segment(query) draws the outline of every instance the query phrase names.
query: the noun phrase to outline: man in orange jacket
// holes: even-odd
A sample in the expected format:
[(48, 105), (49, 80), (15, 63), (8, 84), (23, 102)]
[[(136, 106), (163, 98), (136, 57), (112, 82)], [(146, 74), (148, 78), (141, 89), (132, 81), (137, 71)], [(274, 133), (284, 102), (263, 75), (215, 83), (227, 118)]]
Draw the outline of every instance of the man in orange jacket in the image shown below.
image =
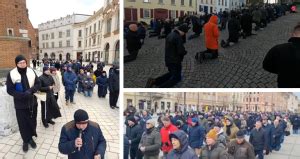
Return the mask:
[(172, 124), (171, 123), (170, 118), (165, 116), (160, 120), (162, 120), (164, 127), (163, 126), (161, 130), (160, 130), (162, 146), (161, 149), (163, 152), (163, 159), (165, 159), (167, 155), (173, 148), (169, 138), (169, 135), (174, 132), (178, 130), (178, 128)]
[(208, 22), (204, 25), (205, 37), (205, 45), (207, 49), (206, 51), (202, 52), (201, 51), (200, 58), (207, 58), (205, 57), (211, 58), (213, 59), (218, 58), (218, 39), (220, 34), (219, 33), (217, 22), (218, 22), (218, 18), (216, 15), (212, 15), (210, 18), (209, 22)]

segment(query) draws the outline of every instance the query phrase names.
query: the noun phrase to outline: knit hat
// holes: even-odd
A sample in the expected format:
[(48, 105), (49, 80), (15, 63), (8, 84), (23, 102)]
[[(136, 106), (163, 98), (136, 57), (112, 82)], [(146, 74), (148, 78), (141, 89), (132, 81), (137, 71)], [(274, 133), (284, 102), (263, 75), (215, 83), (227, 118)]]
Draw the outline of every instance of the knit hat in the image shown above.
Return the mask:
[(153, 126), (157, 125), (156, 124), (156, 120), (154, 119), (150, 119), (145, 122), (148, 123), (152, 125)]
[(75, 111), (74, 115), (74, 119), (76, 123), (80, 123), (85, 121), (89, 119), (88, 115), (86, 111), (81, 109), (79, 109)]
[(211, 129), (206, 135), (207, 138), (210, 138), (214, 140), (217, 140), (218, 135), (217, 134), (216, 130), (215, 129)]
[(188, 25), (185, 23), (181, 25), (178, 27), (178, 30), (183, 31), (181, 32), (187, 33), (189, 29)]
[(43, 72), (47, 71), (48, 69), (49, 71), (49, 67), (48, 66), (44, 66), (46, 67), (43, 67)]
[(50, 71), (51, 73), (55, 71), (56, 71), (58, 70), (54, 67), (50, 67)]
[(244, 134), (245, 135), (243, 131), (241, 130), (240, 130), (236, 133), (236, 137), (239, 138), (244, 138)]
[(126, 120), (134, 122), (135, 124), (136, 122), (136, 120), (134, 116), (131, 116)]
[(17, 66), (17, 63), (23, 60), (25, 60), (27, 64), (27, 61), (25, 57), (22, 55), (18, 55), (15, 59), (15, 63)]
[(192, 119), (193, 124), (194, 123), (198, 123), (198, 119), (195, 117), (193, 118)]

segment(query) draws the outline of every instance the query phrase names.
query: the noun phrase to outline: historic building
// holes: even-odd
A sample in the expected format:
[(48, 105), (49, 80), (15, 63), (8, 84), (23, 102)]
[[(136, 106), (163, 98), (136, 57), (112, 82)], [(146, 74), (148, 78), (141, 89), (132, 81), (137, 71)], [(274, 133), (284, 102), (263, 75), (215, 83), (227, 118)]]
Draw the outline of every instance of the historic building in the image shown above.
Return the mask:
[(264, 111), (268, 112), (275, 111), (289, 111), (293, 112), (297, 111), (298, 107), (298, 98), (293, 93), (285, 92), (184, 92), (180, 93), (172, 92), (163, 93), (150, 92), (146, 93), (124, 93), (124, 100), (125, 108), (129, 105), (135, 106), (139, 110), (147, 109), (149, 110), (153, 109), (155, 112), (162, 111), (170, 110), (172, 112), (181, 110), (182, 111), (201, 111), (206, 112), (212, 110), (216, 110), (223, 111), (221, 110), (240, 111), (256, 111), (254, 112)]
[(60, 19), (54, 20), (50, 22), (44, 23), (39, 25), (40, 43), (40, 56), (44, 58), (49, 58), (57, 60), (76, 60), (91, 61), (96, 62), (101, 61), (110, 64), (114, 61), (119, 59), (119, 0), (108, 0), (104, 2), (104, 6), (92, 15), (74, 14)]
[(124, 9), (125, 13), (124, 16), (125, 22), (132, 22), (143, 21), (149, 24), (151, 19), (175, 19), (186, 14), (190, 15), (196, 12), (196, 1), (194, 0), (125, 0), (124, 3)]
[(26, 0), (11, 1), (9, 0), (0, 0), (0, 13), (1, 17), (0, 22), (0, 68), (3, 69), (15, 67), (15, 63), (14, 60), (17, 55), (22, 54), (29, 60), (34, 56), (35, 56), (38, 50), (37, 45), (37, 38), (38, 36), (29, 19), (28, 12), (26, 5)]

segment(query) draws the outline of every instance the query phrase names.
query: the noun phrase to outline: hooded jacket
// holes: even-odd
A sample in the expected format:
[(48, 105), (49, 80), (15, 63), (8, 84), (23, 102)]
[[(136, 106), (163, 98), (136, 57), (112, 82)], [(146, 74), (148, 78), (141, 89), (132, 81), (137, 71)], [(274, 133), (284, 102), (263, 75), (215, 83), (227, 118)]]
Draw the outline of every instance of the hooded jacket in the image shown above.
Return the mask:
[(218, 42), (219, 32), (217, 24), (218, 18), (218, 17), (214, 15), (210, 18), (209, 22), (204, 25), (205, 35), (205, 42), (206, 48), (211, 49), (218, 49)]
[(201, 148), (203, 145), (203, 141), (205, 137), (205, 129), (201, 126), (198, 125), (198, 122), (197, 125), (189, 127), (188, 131), (189, 141), (189, 146), (192, 148)]
[(179, 130), (180, 131), (176, 131), (170, 134), (170, 138), (172, 136), (174, 136), (179, 140), (180, 144), (180, 150), (174, 149), (167, 155), (167, 159), (198, 159), (197, 154), (196, 156), (195, 151), (188, 147), (188, 142), (187, 135), (183, 132), (185, 131)]
[(263, 67), (265, 70), (278, 75), (277, 81), (278, 83), (278, 87), (283, 88), (300, 88), (300, 71), (296, 68), (300, 68), (300, 37), (293, 37), (289, 39), (288, 43), (277, 45), (270, 49), (266, 56), (263, 62)]

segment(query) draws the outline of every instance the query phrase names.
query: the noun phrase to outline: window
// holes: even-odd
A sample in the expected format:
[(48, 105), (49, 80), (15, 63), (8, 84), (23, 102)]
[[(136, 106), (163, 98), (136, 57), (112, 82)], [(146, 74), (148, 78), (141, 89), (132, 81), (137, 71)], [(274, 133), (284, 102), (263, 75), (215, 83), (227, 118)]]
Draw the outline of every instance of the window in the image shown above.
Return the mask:
[(100, 21), (98, 21), (98, 31), (100, 31)]
[(46, 46), (46, 48), (49, 48), (49, 45), (47, 41)]
[(54, 33), (51, 33), (51, 39), (54, 39)]
[(85, 47), (87, 47), (87, 39), (85, 42)]
[(110, 20), (107, 20), (107, 28), (106, 32), (109, 33), (111, 32), (111, 23), (112, 19), (108, 19)]
[(175, 10), (171, 10), (171, 18), (176, 18), (176, 11)]
[(78, 33), (78, 37), (82, 37), (82, 30), (79, 30)]
[(60, 30), (59, 34), (59, 38), (62, 38), (62, 32)]
[(211, 4), (213, 4), (213, 1), (211, 0)]
[(225, 0), (225, 6), (227, 6), (227, 0)]
[(91, 38), (89, 38), (89, 46), (91, 46)]
[(218, 5), (220, 5), (220, 0), (218, 0)]
[(98, 35), (98, 45), (100, 45), (100, 35)]
[(96, 22), (94, 25), (94, 33), (96, 33)]
[(96, 38), (94, 36), (93, 41), (93, 45), (97, 44), (96, 43)]
[(86, 35), (85, 33), (86, 37), (88, 34), (88, 28), (86, 28), (85, 31)]
[(46, 40), (50, 39), (49, 38), (49, 35), (47, 33), (46, 35)]
[(59, 41), (59, 47), (62, 47), (62, 41)]
[(159, 0), (159, 4), (163, 4), (163, 0)]
[(150, 10), (148, 9), (144, 9), (144, 14), (143, 12), (144, 18), (150, 18)]
[(171, 0), (171, 5), (175, 5), (175, 0)]
[(45, 48), (45, 43), (41, 44), (43, 45), (43, 48)]
[(192, 0), (189, 0), (189, 6), (192, 6)]
[(259, 97), (257, 97), (257, 102), (259, 102)]
[(165, 110), (165, 103), (163, 102), (161, 102), (161, 110)]
[(70, 30), (67, 30), (66, 33), (66, 37), (70, 37)]
[(12, 28), (8, 28), (7, 31), (7, 35), (10, 36), (14, 36), (13, 29)]
[(51, 44), (52, 49), (53, 48), (55, 47), (55, 43), (53, 41)]
[(149, 3), (151, 1), (149, 0), (144, 0), (144, 3)]
[(46, 35), (42, 34), (42, 40), (45, 40), (45, 36)]
[(184, 5), (184, 0), (181, 0), (181, 5)]
[(78, 48), (82, 47), (81, 46), (81, 41), (78, 41)]
[(66, 41), (67, 47), (70, 47), (70, 40), (68, 40)]
[(92, 28), (92, 26), (90, 26), (89, 30), (89, 34), (91, 34)]

